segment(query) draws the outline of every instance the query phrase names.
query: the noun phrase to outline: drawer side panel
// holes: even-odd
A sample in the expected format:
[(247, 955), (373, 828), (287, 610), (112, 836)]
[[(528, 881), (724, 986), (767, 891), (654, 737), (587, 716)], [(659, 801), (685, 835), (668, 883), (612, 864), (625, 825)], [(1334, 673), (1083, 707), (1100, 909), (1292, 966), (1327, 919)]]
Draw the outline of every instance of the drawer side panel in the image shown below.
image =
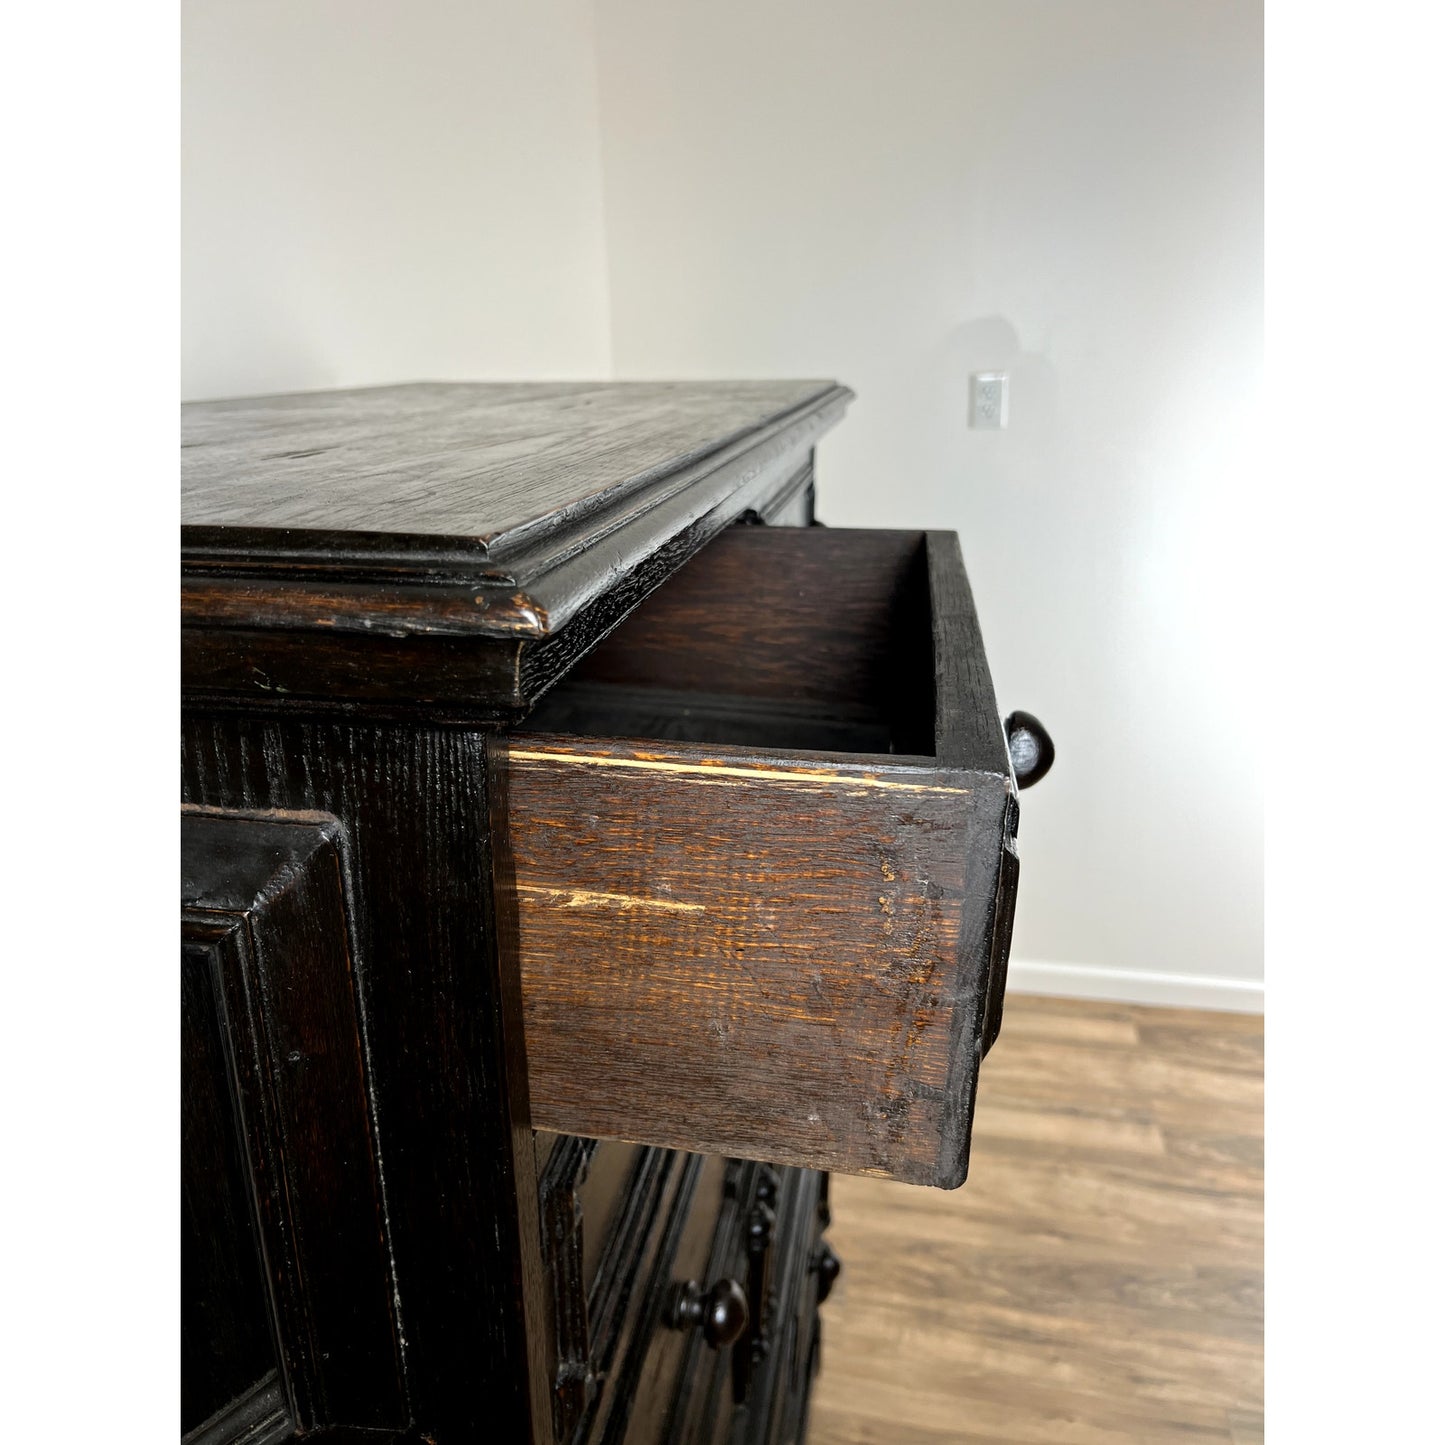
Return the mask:
[(753, 759), (683, 747), (630, 750), (615, 741), (517, 738), (507, 751), (510, 888), (515, 901), (533, 1122), (537, 1127), (937, 1184), (957, 1169), (959, 1122), (972, 1102), (949, 1099), (953, 1048), (974, 1049), (986, 961), (961, 944), (966, 892), (992, 881), (965, 877), (966, 843), (977, 801), (968, 776), (929, 767), (827, 768), (817, 760)]

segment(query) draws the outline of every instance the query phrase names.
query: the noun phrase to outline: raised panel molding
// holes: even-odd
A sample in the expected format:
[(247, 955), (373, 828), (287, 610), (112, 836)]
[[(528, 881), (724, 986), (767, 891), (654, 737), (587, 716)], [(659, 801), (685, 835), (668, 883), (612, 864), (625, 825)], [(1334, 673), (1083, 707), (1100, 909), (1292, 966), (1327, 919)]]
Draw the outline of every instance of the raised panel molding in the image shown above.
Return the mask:
[[(183, 975), (183, 1113), (218, 1138), (226, 1132), (222, 1099), (229, 1101), (240, 1168), (231, 1187), (247, 1196), (229, 1209), (217, 1197), (226, 1180), (184, 1150), (183, 1221), (192, 1258), (183, 1257), (183, 1349), (204, 1358), (206, 1344), (192, 1332), (243, 1327), (260, 1305), (269, 1326), (276, 1364), (199, 1420), (183, 1420), (187, 1445), (254, 1445), (337, 1428), (401, 1430), (408, 1420), (381, 1182), (369, 1099), (349, 914), (345, 837), (339, 821), (323, 813), (239, 812), (183, 806), (181, 915)], [(207, 1249), (200, 1216), (226, 1215), (235, 1237), (228, 1255)], [(215, 1028), (221, 1048), (208, 1052), (193, 1042)], [(248, 1237), (255, 1255), (243, 1260)]]

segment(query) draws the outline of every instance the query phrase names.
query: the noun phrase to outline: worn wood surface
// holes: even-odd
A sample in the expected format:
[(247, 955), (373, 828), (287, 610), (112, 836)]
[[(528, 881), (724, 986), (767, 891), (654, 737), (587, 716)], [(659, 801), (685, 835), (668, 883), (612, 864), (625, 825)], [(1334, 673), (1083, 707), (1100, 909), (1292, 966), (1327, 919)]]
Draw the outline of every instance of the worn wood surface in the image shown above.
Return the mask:
[(843, 1274), (825, 1309), (824, 1364), (813, 1406), (811, 1445), (1252, 1445), (1263, 1439), (1263, 1028), (1257, 1017), (1010, 996), (1003, 1033), (984, 1073), (975, 1122), (973, 1180), (959, 1195), (909, 1189), (881, 1181), (834, 1178), (832, 1238), (844, 1260)]
[(182, 566), (183, 672), (188, 693), (221, 703), (280, 711), (354, 710), (366, 704), (490, 719), (515, 718), (633, 606), (730, 522), (745, 514), (771, 516), (811, 496), (811, 447), (840, 417), (852, 393), (827, 382), (466, 384), (410, 386), (197, 404), (184, 410)]
[(872, 714), (893, 727), (899, 752), (931, 753), (933, 713), (931, 623), (924, 535), (918, 532), (847, 529), (735, 528), (722, 535), (636, 610), (622, 631), (575, 666), (564, 684), (716, 694), (805, 707), (815, 716), (833, 711)]
[(182, 720), (182, 785), (184, 802), (227, 809), (323, 811), (339, 819), (347, 834), (357, 989), (363, 1016), (408, 1395), (415, 1428), (435, 1445), (482, 1439), (541, 1442), (550, 1436), (551, 1405), (544, 1361), (546, 1290), (542, 1269), (520, 1013), (514, 974), (497, 966), (491, 911), (486, 769), (482, 736), (461, 730), (192, 714)]
[(236, 1107), (224, 1029), (224, 1006), (214, 969), (217, 939), (183, 940), (180, 976), (182, 1192), (181, 1203), (181, 1433), (192, 1432), (247, 1394), (273, 1389), (280, 1413), (290, 1422), (290, 1403), (280, 1389), (277, 1354), (272, 1334), (269, 1290), (261, 1262), (260, 1237), (248, 1174), (244, 1141), (236, 1125)]
[[(586, 688), (621, 689), (645, 718), (650, 684), (668, 683), (667, 708), (691, 685), (713, 689), (689, 713), (692, 737), (709, 740), (717, 693), (758, 705), (749, 725), (766, 742), (770, 702), (816, 714), (827, 738), (837, 712), (868, 713), (933, 756), (861, 756), (541, 733), (497, 740), (497, 881), (522, 984), (533, 1118), (540, 1127), (951, 1186), (961, 1182), (991, 981), (1001, 978), (1000, 856), (1012, 797), (1004, 747), (956, 545), (919, 534), (736, 531), (700, 555), (587, 662), (562, 702), (573, 725), (585, 723)], [(755, 628), (723, 603), (746, 584), (764, 622)], [(893, 659), (922, 652), (906, 686)], [(601, 718), (618, 722), (616, 695)]]
[[(538, 1154), (545, 1155), (541, 1200), (556, 1310), (557, 1441), (604, 1445), (783, 1445), (798, 1441), (814, 1371), (822, 1232), (827, 1226), (826, 1176), (738, 1160), (542, 1135)], [(716, 1293), (732, 1299), (726, 1326), (679, 1312), (681, 1294), (705, 1299)]]
[[(809, 1164), (837, 1162), (949, 1185), (963, 1178), (977, 1069), (996, 1017), (1010, 894), (999, 883), (1014, 816), (1008, 759), (956, 540), (948, 535), (797, 532), (765, 543), (733, 540), (733, 521), (812, 520), (812, 445), (841, 415), (850, 393), (826, 383), (662, 387), (428, 387), (223, 404), (190, 413), (183, 557), (183, 798), (210, 809), (323, 811), (337, 818), (349, 859), (353, 956), (410, 1424), (402, 1438), (442, 1445), (477, 1439), (541, 1442), (552, 1436), (559, 1284), (546, 1276), (522, 1024), (526, 957), (552, 968), (554, 1028), (537, 1028), (543, 1098), (571, 1098), (549, 1126)], [(610, 1338), (609, 1403), (588, 1418), (620, 1438), (717, 1439), (716, 1404), (741, 1380), (757, 1401), (739, 1440), (777, 1442), (797, 1435), (814, 1363), (817, 1208), (797, 1203), (747, 1282), (780, 1350), (719, 1363), (690, 1341), (646, 1334), (665, 1279), (637, 1259), (573, 1258), (572, 1293), (587, 1279), (586, 1352)], [(571, 673), (564, 724), (488, 744)], [(279, 1408), (264, 1374), (224, 1429)], [(641, 606), (636, 656), (616, 670), (630, 616)], [(788, 1190), (823, 1187), (817, 1174), (794, 1173)], [(542, 950), (523, 940), (545, 909)]]
[(679, 1188), (661, 1225), (657, 1268), (643, 1280), (641, 1327), (629, 1338), (626, 1350), (618, 1355), (611, 1415), (593, 1437), (603, 1445), (671, 1445), (666, 1426), (691, 1341), (699, 1327), (677, 1328), (668, 1316), (676, 1288), (688, 1281), (710, 1286), (706, 1271), (723, 1208), (723, 1184), (727, 1160), (676, 1154)]
[(306, 1431), (338, 1425), (399, 1429), (407, 1424), (393, 1284), (367, 1097), (340, 826), (326, 815), (182, 811), (183, 1432), (211, 1423), (210, 1435), (234, 1437), (253, 1412)]
[(731, 382), (421, 383), (189, 403), (182, 407), (183, 523), (206, 552), (200, 528), (287, 533), (272, 540), (279, 551), (314, 559), (372, 549), (410, 563), (417, 552), (497, 557), (557, 518), (603, 511), (649, 479), (677, 470), (836, 388), (828, 380)]
[(904, 769), (673, 746), (539, 740), (507, 751), (510, 832), (533, 1117), (541, 1127), (936, 1183), (959, 1169), (959, 1130), (969, 1099), (950, 1097), (956, 1013), (976, 1010), (988, 980), (961, 958), (961, 906), (971, 886), (987, 890), (993, 879), (966, 876), (962, 844), (974, 827), (998, 837), (1004, 791)]

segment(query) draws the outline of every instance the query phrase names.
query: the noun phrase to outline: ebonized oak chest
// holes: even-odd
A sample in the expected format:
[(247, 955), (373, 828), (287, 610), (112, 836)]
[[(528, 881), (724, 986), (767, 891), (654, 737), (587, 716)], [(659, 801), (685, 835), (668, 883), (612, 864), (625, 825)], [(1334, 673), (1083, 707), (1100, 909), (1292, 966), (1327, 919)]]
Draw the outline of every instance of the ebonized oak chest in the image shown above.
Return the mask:
[(940, 533), (836, 530), (813, 525), (813, 445), (842, 415), (851, 393), (832, 383), (417, 385), (198, 404), (183, 408), (182, 853), (183, 1440), (211, 1444), (292, 1440), (793, 1443), (804, 1435), (823, 1301), (840, 1267), (825, 1239), (830, 1169), (952, 1188), (964, 1180), (979, 1063), (999, 1028), (1016, 877), (1017, 788), (1046, 770), (1053, 749), (1032, 718), (1000, 723), (956, 538)]

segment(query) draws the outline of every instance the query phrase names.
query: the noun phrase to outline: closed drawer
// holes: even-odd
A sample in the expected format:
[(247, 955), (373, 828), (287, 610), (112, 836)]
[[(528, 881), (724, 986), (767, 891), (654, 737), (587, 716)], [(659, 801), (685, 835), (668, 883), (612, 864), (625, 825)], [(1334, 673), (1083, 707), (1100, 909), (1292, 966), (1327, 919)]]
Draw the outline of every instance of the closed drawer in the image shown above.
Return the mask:
[(953, 1187), (964, 1179), (978, 1065), (997, 1028), (1012, 907), (1015, 785), (956, 537), (945, 533), (733, 528), (694, 557), (570, 673), (520, 731), (494, 742), (495, 878), (504, 942), (520, 975), (533, 1122), (539, 1128)]
[[(771, 1439), (779, 1421), (800, 1419), (810, 1373), (801, 1371), (795, 1336), (811, 1338), (816, 1318), (826, 1175), (747, 1162), (575, 1138), (539, 1136), (547, 1157), (538, 1179), (552, 1320), (550, 1361), (554, 1388), (554, 1438), (559, 1442), (624, 1442), (628, 1445), (716, 1445), (733, 1430), (738, 1406), (746, 1418), (747, 1439)], [(732, 1301), (730, 1328), (709, 1324), (695, 1305), (721, 1291)], [(695, 1301), (691, 1314), (678, 1303), (685, 1297)]]
[(781, 1170), (772, 1205), (772, 1238), (764, 1259), (764, 1304), (759, 1313), (760, 1323), (748, 1361), (748, 1391), (744, 1416), (732, 1435), (736, 1445), (795, 1445), (804, 1438), (809, 1390), (818, 1364), (819, 1305), (836, 1275), (836, 1257), (832, 1273), (820, 1268), (831, 1250), (821, 1238), (827, 1222), (826, 1176), (809, 1171)]
[[(618, 1378), (610, 1412), (598, 1420), (588, 1439), (598, 1445), (694, 1445), (700, 1435), (684, 1432), (677, 1413), (678, 1398), (687, 1375), (701, 1372), (704, 1364), (724, 1375), (735, 1333), (747, 1328), (744, 1287), (737, 1274), (719, 1261), (731, 1251), (737, 1240), (736, 1216), (725, 1185), (739, 1166), (721, 1158), (676, 1154), (680, 1177), (678, 1192), (666, 1223), (658, 1266), (647, 1281), (644, 1319), (617, 1371)], [(701, 1300), (718, 1285), (733, 1293), (733, 1312), (720, 1339), (700, 1321), (679, 1317), (678, 1299), (688, 1293), (698, 1299), (694, 1314), (705, 1312)], [(719, 1416), (730, 1415), (732, 1402), (721, 1392), (713, 1394)]]
[(549, 1287), (548, 1368), (552, 1380), (554, 1440), (566, 1442), (585, 1433), (583, 1422), (607, 1413), (616, 1395), (618, 1362), (627, 1355), (638, 1332), (647, 1327), (649, 1273), (664, 1265), (665, 1224), (674, 1208), (683, 1173), (680, 1154), (618, 1142), (540, 1135), (538, 1152), (547, 1156), (539, 1176), (539, 1207)]

